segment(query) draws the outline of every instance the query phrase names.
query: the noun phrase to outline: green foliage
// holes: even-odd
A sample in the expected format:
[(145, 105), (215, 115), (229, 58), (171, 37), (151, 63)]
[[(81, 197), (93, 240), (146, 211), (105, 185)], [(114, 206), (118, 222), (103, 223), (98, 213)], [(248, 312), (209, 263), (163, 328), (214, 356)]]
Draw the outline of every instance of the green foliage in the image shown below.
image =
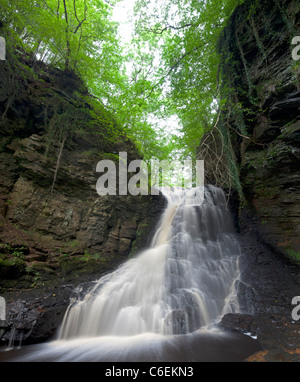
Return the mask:
[[(134, 82), (125, 72), (125, 64), (131, 61), (149, 66), (148, 55), (141, 53), (142, 46), (133, 45), (134, 49), (124, 52), (119, 43), (118, 26), (116, 22), (112, 21), (112, 10), (118, 0), (107, 1), (103, 0), (37, 0), (33, 2), (28, 0), (3, 0), (0, 5), (1, 13), (1, 20), (5, 28), (4, 33), (8, 46), (12, 47), (9, 55), (10, 59), (15, 57), (14, 50), (18, 46), (30, 53), (34, 63), (40, 60), (64, 70), (66, 74), (73, 73), (80, 77), (87, 86), (89, 91), (93, 96), (88, 96), (87, 104), (91, 106), (90, 113), (93, 121), (90, 125), (103, 126), (103, 137), (106, 141), (117, 142), (132, 139), (144, 157), (153, 155), (165, 157), (165, 149), (161, 150), (161, 146), (159, 142), (160, 134), (154, 130), (148, 119), (149, 110), (156, 108), (157, 99), (161, 90), (157, 89), (153, 92), (152, 83), (145, 73), (137, 75)], [(69, 136), (83, 123), (84, 116), (77, 106), (68, 105), (69, 99), (60, 99), (56, 93), (52, 100), (46, 94), (41, 96), (46, 100), (45, 107), (54, 110), (54, 114), (45, 123), (48, 129), (49, 144), (54, 141), (58, 142), (63, 147), (64, 137)], [(7, 111), (13, 100), (13, 93), (7, 105)], [(9, 83), (7, 89), (15, 89)], [(18, 68), (20, 63), (15, 63)], [(17, 88), (14, 93), (19, 93)]]
[[(109, 77), (115, 76), (118, 71), (118, 58), (120, 53), (116, 36), (116, 25), (109, 19), (112, 7), (105, 2), (100, 0), (85, 1), (73, 0), (37, 0), (33, 2), (28, 0), (2, 0), (1, 5), (1, 18), (4, 25), (11, 25), (10, 33), (15, 39), (18, 35), (20, 41), (30, 49), (36, 58), (52, 64), (63, 69), (76, 69), (89, 82), (103, 81)], [(108, 58), (115, 65), (106, 65)]]
[(9, 244), (0, 244), (0, 279), (16, 279), (21, 275), (25, 273), (26, 264), (24, 258), (25, 260), (25, 253), (27, 252), (28, 248), (24, 246), (13, 246)]
[(294, 260), (292, 261), (298, 262), (296, 263), (300, 263), (300, 252), (297, 252), (291, 249), (288, 249), (287, 251), (289, 256)]
[[(112, 21), (112, 9), (120, 0), (34, 0), (1, 0), (1, 17), (6, 30), (8, 40), (16, 40), (18, 45), (31, 52), (34, 61), (40, 60), (58, 67), (68, 73), (75, 73), (83, 80), (92, 96), (79, 96), (85, 103), (91, 106), (88, 112), (75, 104), (68, 105), (56, 95), (52, 101), (46, 100), (53, 112), (47, 122), (49, 142), (56, 140), (62, 151), (66, 136), (86, 125), (86, 115), (90, 113), (91, 119), (87, 125), (92, 131), (94, 126), (104, 126), (98, 138), (117, 143), (128, 140), (133, 142), (145, 160), (152, 158), (171, 160), (176, 159), (195, 159), (201, 137), (213, 127), (220, 116), (218, 111), (229, 106), (224, 101), (231, 92), (234, 82), (234, 78), (221, 88), (220, 84), (222, 77), (220, 68), (223, 60), (230, 61), (230, 57), (225, 57), (219, 47), (220, 36), (233, 11), (244, 0), (209, 0), (205, 2), (194, 0), (136, 0), (133, 17), (135, 28), (131, 43), (121, 47), (116, 21)], [(236, 116), (236, 129), (246, 136), (245, 116), (238, 107), (239, 101), (231, 99), (232, 111)], [(249, 96), (254, 89), (249, 84)], [(174, 125), (174, 115), (178, 120)], [(236, 66), (231, 61), (231, 68)], [(245, 70), (247, 65), (244, 59)]]
[(191, 0), (175, 0), (162, 2), (157, 0), (138, 0), (135, 7), (136, 17), (136, 31), (139, 39), (148, 43), (151, 48), (152, 63), (155, 59), (155, 55), (160, 55), (161, 59), (154, 76), (157, 80), (157, 87), (164, 85), (166, 90), (164, 90), (160, 108), (167, 115), (177, 114), (181, 123), (181, 134), (177, 134), (177, 144), (178, 150), (183, 157), (195, 157), (200, 140), (204, 133), (212, 127), (217, 117), (217, 110), (221, 103), (219, 84), (220, 56), (217, 49), (220, 34), (232, 12), (241, 1), (237, 0), (210, 1), (202, 2)]

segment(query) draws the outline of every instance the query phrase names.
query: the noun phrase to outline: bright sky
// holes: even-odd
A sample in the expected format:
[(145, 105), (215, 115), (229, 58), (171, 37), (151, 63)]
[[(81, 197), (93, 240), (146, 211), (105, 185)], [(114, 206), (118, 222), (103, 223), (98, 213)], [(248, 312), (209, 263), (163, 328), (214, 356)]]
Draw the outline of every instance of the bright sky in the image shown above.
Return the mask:
[(130, 19), (130, 14), (133, 10), (135, 2), (135, 0), (123, 0), (116, 5), (113, 11), (113, 20), (120, 23), (119, 29), (120, 35), (122, 38), (124, 43), (129, 42), (131, 37), (132, 28), (133, 28), (129, 21)]
[[(130, 22), (131, 18), (130, 17), (133, 11), (135, 0), (123, 0), (115, 6), (113, 13), (113, 20), (120, 23), (119, 30), (120, 35), (124, 44), (129, 43), (131, 39), (133, 28), (133, 26)], [(164, 118), (162, 121), (155, 116), (150, 114), (148, 118), (149, 123), (151, 123), (152, 127), (161, 131), (163, 131), (167, 134), (175, 134), (180, 137), (183, 134), (179, 131), (180, 127), (180, 123), (179, 118), (175, 115), (168, 118)], [(130, 70), (130, 64), (126, 67)]]

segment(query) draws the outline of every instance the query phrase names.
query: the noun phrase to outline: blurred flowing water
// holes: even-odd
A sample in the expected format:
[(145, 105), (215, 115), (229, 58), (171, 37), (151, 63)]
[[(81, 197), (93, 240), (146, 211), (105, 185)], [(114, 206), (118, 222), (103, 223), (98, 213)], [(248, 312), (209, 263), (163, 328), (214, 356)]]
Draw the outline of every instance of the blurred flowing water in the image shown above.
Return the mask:
[(235, 286), (239, 276), (239, 265), (240, 247), (234, 229), (230, 213), (227, 208), (224, 192), (218, 188), (210, 186), (203, 188), (195, 188), (187, 190), (164, 190), (165, 195), (168, 199), (168, 205), (159, 223), (150, 248), (129, 260), (115, 271), (97, 280), (83, 297), (72, 300), (66, 313), (56, 340), (46, 344), (33, 346), (29, 352), (19, 354), (19, 360), (86, 361), (184, 361), (219, 360), (239, 360), (252, 352), (256, 345), (251, 338), (241, 335), (235, 335), (221, 331), (214, 325), (224, 314), (239, 311), (239, 305)]

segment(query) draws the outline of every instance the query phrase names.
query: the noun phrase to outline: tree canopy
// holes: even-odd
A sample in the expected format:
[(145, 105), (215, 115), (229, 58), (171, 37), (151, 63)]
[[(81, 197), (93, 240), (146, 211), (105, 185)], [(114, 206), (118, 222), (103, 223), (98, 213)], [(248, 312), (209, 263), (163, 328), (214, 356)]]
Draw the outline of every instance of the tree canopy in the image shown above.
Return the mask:
[(138, 16), (136, 23), (136, 32), (141, 39), (155, 43), (161, 58), (159, 68), (157, 68), (158, 78), (157, 86), (166, 85), (166, 90), (164, 94), (163, 107), (166, 114), (176, 114), (180, 119), (182, 131), (178, 143), (182, 155), (193, 156), (203, 133), (210, 129), (218, 118), (218, 110), (220, 106), (220, 89), (219, 85), (220, 63), (221, 58), (217, 50), (220, 34), (236, 6), (243, 1), (237, 0), (204, 1), (186, 0), (161, 1), (157, 0), (137, 0), (135, 11)]
[[(131, 22), (135, 25), (131, 41), (125, 46), (121, 43), (117, 22), (113, 21), (112, 13), (119, 0), (1, 0), (1, 20), (9, 34), (34, 55), (35, 59), (49, 63), (63, 70), (75, 72), (82, 78), (97, 101), (113, 113), (116, 121), (128, 136), (134, 140), (145, 159), (155, 157), (159, 159), (169, 159), (174, 157), (193, 158), (202, 135), (211, 128), (218, 118), (218, 110), (220, 106), (219, 76), (220, 58), (217, 49), (220, 34), (232, 12), (242, 0), (136, 0)], [(169, 125), (172, 120), (178, 120), (179, 131)]]

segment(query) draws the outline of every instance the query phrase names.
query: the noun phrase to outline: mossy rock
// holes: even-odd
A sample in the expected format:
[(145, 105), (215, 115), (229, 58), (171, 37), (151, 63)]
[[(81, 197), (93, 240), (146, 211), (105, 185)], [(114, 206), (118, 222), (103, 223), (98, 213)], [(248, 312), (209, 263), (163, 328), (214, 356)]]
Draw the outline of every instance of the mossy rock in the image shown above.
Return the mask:
[(85, 256), (87, 255), (83, 255), (79, 257), (72, 257), (70, 256), (62, 257), (59, 262), (59, 271), (60, 277), (67, 281), (73, 281), (78, 279), (82, 277), (96, 277), (96, 275), (99, 275), (112, 269), (114, 263), (113, 259), (107, 259), (101, 256), (93, 255)]
[(27, 269), (31, 274), (42, 273), (46, 272), (47, 273), (55, 273), (55, 271), (43, 263), (34, 263), (28, 268)]
[(70, 257), (66, 257), (61, 259), (60, 258), (59, 265), (64, 275), (68, 275), (75, 271), (80, 271), (84, 267), (86, 263), (81, 260), (80, 258), (74, 257), (75, 258)]
[(0, 259), (0, 278), (3, 279), (9, 279), (13, 280), (18, 278), (26, 272), (26, 264), (23, 260), (18, 258), (11, 259), (5, 258), (7, 259)]

